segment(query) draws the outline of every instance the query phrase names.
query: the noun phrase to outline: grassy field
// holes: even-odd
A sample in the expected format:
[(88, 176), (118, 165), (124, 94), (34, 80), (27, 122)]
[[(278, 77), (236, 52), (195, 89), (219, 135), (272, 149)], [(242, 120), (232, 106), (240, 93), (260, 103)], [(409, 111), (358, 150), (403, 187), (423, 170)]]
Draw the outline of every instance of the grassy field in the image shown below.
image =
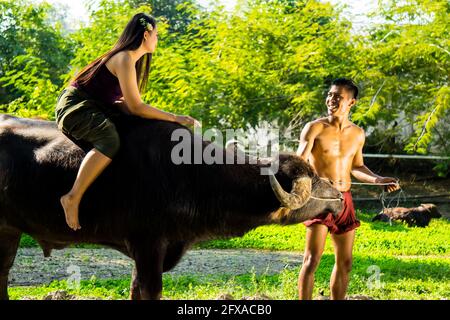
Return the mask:
[[(349, 289), (349, 295), (365, 295), (378, 299), (450, 299), (450, 222), (444, 219), (432, 221), (428, 228), (410, 228), (400, 223), (387, 224), (380, 222), (369, 222), (373, 214), (357, 213), (362, 225), (357, 231), (354, 252), (354, 262)], [(176, 277), (165, 275), (163, 296), (167, 299), (214, 299), (223, 294), (231, 294), (236, 300), (246, 296), (265, 295), (273, 299), (297, 299), (296, 283), (299, 267), (287, 269), (277, 275), (256, 275), (249, 270), (248, 274), (240, 276), (223, 275), (202, 277), (188, 275)], [(247, 248), (273, 250), (304, 251), (305, 229), (302, 225), (284, 227), (276, 226), (261, 227), (250, 232), (243, 237), (226, 240), (215, 240), (199, 244), (197, 248)], [(40, 298), (56, 290), (65, 290), (80, 297), (96, 297), (104, 299), (123, 299), (129, 296), (129, 278), (114, 280), (92, 279), (81, 283), (80, 291), (75, 292), (67, 288), (65, 281), (56, 281), (49, 285), (37, 287), (16, 287), (10, 288), (11, 299)], [(329, 239), (322, 260), (316, 275), (316, 285), (314, 293), (316, 298), (321, 290), (329, 295), (329, 278), (334, 263), (333, 248)], [(23, 237), (21, 246), (33, 246), (36, 244), (28, 237)]]

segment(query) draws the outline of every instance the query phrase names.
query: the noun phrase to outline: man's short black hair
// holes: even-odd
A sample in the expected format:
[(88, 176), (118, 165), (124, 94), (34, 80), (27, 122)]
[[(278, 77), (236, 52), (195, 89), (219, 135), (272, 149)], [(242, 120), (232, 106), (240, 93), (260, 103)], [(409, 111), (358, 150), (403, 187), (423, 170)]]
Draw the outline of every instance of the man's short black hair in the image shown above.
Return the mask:
[(349, 92), (352, 92), (353, 96), (353, 98), (357, 99), (359, 90), (353, 80), (346, 78), (338, 78), (334, 80), (333, 81), (331, 85), (342, 86), (346, 88)]

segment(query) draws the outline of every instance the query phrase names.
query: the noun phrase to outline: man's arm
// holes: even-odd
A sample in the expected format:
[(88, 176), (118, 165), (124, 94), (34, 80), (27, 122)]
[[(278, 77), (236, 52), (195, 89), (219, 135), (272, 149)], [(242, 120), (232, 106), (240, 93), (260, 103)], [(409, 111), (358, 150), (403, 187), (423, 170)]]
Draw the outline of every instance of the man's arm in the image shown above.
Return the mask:
[(362, 152), (365, 140), (364, 132), (361, 132), (358, 150), (355, 155), (353, 160), (351, 174), (357, 179), (362, 182), (371, 183), (392, 183), (392, 185), (386, 185), (386, 191), (391, 192), (399, 189), (400, 187), (397, 181), (397, 179), (389, 177), (383, 177), (376, 174), (371, 171), (368, 167), (364, 165), (363, 156)]
[(318, 131), (317, 128), (317, 124), (315, 124), (311, 122), (310, 122), (305, 125), (305, 126), (302, 131), (300, 137), (300, 141), (298, 149), (296, 153), (299, 156), (305, 161), (308, 162), (309, 157), (314, 144), (314, 140), (317, 135)]

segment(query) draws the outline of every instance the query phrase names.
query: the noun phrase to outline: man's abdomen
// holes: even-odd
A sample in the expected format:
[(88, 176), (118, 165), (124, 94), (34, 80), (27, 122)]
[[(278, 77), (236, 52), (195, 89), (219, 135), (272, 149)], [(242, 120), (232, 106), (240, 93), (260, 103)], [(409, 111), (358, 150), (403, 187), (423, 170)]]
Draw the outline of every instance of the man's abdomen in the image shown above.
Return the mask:
[(350, 175), (351, 171), (351, 162), (350, 164), (346, 161), (342, 161), (342, 159), (332, 159), (325, 157), (322, 159), (315, 157), (311, 157), (310, 163), (320, 177), (325, 179), (329, 179), (335, 188), (342, 192), (350, 190), (351, 186), (351, 179)]

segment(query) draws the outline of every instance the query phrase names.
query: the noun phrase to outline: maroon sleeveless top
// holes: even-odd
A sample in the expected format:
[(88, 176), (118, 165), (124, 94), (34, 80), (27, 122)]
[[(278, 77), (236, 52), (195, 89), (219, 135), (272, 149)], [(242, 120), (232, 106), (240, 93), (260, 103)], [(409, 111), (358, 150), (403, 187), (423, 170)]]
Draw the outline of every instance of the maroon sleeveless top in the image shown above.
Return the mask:
[(103, 64), (98, 71), (94, 76), (88, 83), (81, 85), (75, 81), (70, 84), (77, 88), (79, 88), (83, 90), (94, 99), (98, 100), (107, 104), (112, 104), (116, 101), (123, 96), (121, 90), (119, 83), (118, 78), (112, 74), (106, 66), (106, 64)]

